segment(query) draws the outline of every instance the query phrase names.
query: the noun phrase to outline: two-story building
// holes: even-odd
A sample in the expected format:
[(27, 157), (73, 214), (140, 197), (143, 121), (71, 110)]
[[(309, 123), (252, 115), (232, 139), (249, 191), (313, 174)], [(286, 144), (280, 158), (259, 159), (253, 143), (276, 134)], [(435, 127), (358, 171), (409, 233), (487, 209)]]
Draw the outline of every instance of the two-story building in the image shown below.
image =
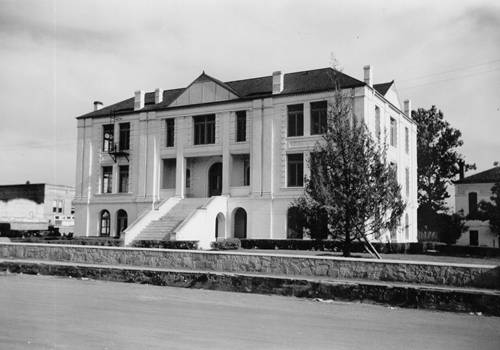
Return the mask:
[(203, 73), (185, 88), (149, 92), (137, 91), (133, 97), (103, 108), (100, 102), (94, 102), (94, 111), (78, 117), (77, 171), (76, 186), (76, 233), (85, 236), (116, 236), (125, 233), (126, 245), (135, 240), (198, 240), (203, 248), (218, 238), (264, 238), (281, 239), (297, 236), (297, 228), (291, 227), (294, 220), (288, 216), (291, 201), (303, 192), (304, 178), (309, 174), (308, 159), (317, 141), (321, 139), (336, 83), (352, 97), (355, 117), (362, 119), (377, 138), (389, 144), (388, 158), (396, 166), (407, 207), (398, 230), (383, 235), (382, 240), (401, 242), (416, 241), (417, 176), (416, 169), (416, 126), (410, 117), (410, 104), (407, 100), (402, 108), (394, 83), (373, 84), (371, 68), (365, 66), (364, 82), (329, 68), (283, 74), (278, 71), (269, 76), (224, 82)]
[(482, 220), (478, 215), (480, 201), (490, 201), (494, 184), (500, 182), (500, 166), (496, 166), (490, 169), (465, 177), (462, 174), (460, 179), (454, 182), (455, 190), (455, 209), (465, 220), (466, 231), (461, 235), (456, 244), (461, 245), (499, 247), (498, 235), (490, 230), (489, 220)]

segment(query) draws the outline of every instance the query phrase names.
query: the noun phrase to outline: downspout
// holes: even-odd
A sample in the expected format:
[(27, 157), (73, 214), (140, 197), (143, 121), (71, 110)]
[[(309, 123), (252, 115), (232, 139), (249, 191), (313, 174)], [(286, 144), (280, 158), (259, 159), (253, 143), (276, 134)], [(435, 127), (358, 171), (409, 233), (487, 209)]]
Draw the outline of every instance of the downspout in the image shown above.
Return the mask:
[(89, 165), (88, 180), (87, 201), (86, 210), (87, 208), (87, 216), (86, 233), (86, 237), (89, 237), (90, 215), (90, 201), (91, 193), (92, 173), (92, 165), (93, 159), (92, 146), (92, 142), (89, 142)]
[(263, 194), (263, 170), (264, 162), (263, 158), (264, 152), (263, 148), (264, 138), (264, 99), (261, 99), (261, 148), (261, 169), (260, 188), (260, 195), (262, 198)]

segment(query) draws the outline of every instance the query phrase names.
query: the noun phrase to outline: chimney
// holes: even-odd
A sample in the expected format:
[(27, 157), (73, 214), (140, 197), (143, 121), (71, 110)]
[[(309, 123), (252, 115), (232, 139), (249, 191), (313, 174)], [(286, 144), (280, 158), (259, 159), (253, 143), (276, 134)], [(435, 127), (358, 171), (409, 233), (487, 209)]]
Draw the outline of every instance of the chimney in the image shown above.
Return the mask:
[(103, 103), (100, 101), (94, 101), (93, 103), (94, 107), (94, 111), (100, 110), (103, 106)]
[(161, 103), (163, 100), (163, 93), (161, 89), (157, 88), (155, 91), (155, 104)]
[(465, 176), (464, 172), (464, 168), (465, 162), (463, 160), (459, 160), (458, 162), (459, 168), (459, 180), (463, 180)]
[(373, 80), (372, 75), (372, 71), (370, 65), (365, 65), (363, 69), (364, 69), (364, 81), (367, 85), (372, 86)]
[(411, 100), (408, 99), (404, 101), (404, 113), (409, 117), (411, 117)]
[(134, 101), (134, 111), (144, 108), (144, 102), (145, 98), (144, 91), (140, 90), (139, 90), (135, 92)]
[(283, 75), (281, 71), (274, 71), (272, 75), (273, 90), (272, 91), (273, 94), (278, 94), (282, 92), (284, 88), (284, 73)]

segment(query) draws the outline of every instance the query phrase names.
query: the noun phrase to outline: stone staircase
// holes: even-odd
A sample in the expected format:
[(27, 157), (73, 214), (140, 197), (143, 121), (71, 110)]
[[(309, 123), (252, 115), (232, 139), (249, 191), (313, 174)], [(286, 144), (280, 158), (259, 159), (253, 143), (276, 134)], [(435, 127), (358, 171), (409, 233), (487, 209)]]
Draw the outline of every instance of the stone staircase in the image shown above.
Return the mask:
[(179, 225), (192, 213), (201, 206), (203, 206), (208, 200), (208, 198), (184, 198), (163, 216), (157, 220), (151, 221), (133, 241), (140, 241), (151, 240), (156, 241), (169, 240), (171, 232)]

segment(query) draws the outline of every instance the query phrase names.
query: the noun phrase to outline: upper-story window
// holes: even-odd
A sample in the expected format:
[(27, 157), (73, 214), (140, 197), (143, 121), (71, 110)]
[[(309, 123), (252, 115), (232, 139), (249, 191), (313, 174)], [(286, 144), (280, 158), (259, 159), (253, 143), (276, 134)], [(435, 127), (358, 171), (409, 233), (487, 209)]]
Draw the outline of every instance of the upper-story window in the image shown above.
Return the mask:
[(375, 108), (375, 133), (378, 140), (380, 140), (381, 136), (381, 124), (380, 109), (377, 105)]
[(409, 131), (408, 127), (405, 127), (405, 150), (406, 154), (409, 154)]
[(174, 146), (175, 128), (175, 119), (173, 118), (169, 118), (171, 119), (166, 119), (166, 126), (165, 124), (166, 130), (166, 147), (172, 147)]
[(287, 181), (288, 187), (303, 187), (303, 170), (304, 158), (302, 153), (298, 154), (288, 154), (287, 161), (288, 161), (287, 168), (288, 177)]
[(291, 105), (287, 106), (288, 108), (288, 136), (303, 136), (303, 104), (297, 104), (295, 105)]
[(102, 184), (101, 193), (112, 193), (112, 166), (106, 166), (102, 167)]
[(408, 166), (405, 170), (405, 181), (406, 197), (409, 197), (410, 193), (410, 172)]
[(236, 142), (241, 142), (246, 141), (246, 111), (237, 111), (236, 114)]
[(207, 144), (211, 144), (215, 143), (215, 114), (206, 115), (198, 116), (193, 117), (194, 123), (194, 145)]
[(395, 119), (391, 117), (390, 120), (390, 142), (391, 146), (396, 147), (397, 147), (397, 123)]
[(113, 149), (114, 129), (114, 125), (112, 124), (105, 124), (107, 125), (103, 125), (103, 151), (108, 152), (112, 150)]
[(469, 211), (469, 215), (473, 215), (477, 214), (478, 206), (478, 197), (476, 192), (470, 192), (468, 195), (468, 201)]
[(122, 165), (124, 166), (119, 166), (119, 187), (118, 191), (121, 193), (125, 193), (129, 192), (129, 166), (127, 165)]
[(53, 200), (52, 203), (52, 212), (55, 213), (61, 213), (63, 212), (64, 202), (63, 200)]
[(326, 133), (327, 129), (327, 101), (322, 101), (318, 102), (312, 102), (311, 105), (311, 127), (310, 125), (311, 135)]
[(120, 123), (119, 126), (119, 149), (122, 150), (129, 150), (130, 148), (130, 123), (126, 122), (128, 123)]

